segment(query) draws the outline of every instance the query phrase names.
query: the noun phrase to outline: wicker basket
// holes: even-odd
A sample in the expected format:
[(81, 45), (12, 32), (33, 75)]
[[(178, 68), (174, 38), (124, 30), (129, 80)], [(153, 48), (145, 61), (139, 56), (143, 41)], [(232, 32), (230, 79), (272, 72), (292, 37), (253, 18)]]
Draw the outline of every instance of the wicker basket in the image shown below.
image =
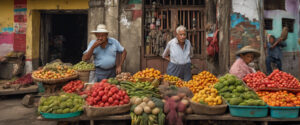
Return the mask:
[(130, 111), (130, 103), (126, 104), (119, 106), (102, 107), (100, 107), (86, 106), (88, 105), (84, 106), (84, 110), (85, 110), (87, 116), (90, 117), (94, 117), (103, 116), (112, 115), (126, 113)]
[(32, 78), (34, 82), (40, 82), (50, 84), (54, 84), (59, 83), (66, 82), (70, 80), (78, 78), (78, 73), (75, 74), (69, 77), (58, 79), (43, 79), (35, 77), (32, 75)]
[(228, 105), (226, 104), (224, 100), (223, 99), (223, 104), (214, 106), (205, 105), (205, 104), (196, 103), (190, 100), (191, 107), (194, 113), (196, 114), (200, 114), (213, 115), (224, 114), (226, 111)]
[(85, 82), (89, 82), (90, 71), (94, 71), (92, 70), (77, 70), (79, 77), (80, 80)]

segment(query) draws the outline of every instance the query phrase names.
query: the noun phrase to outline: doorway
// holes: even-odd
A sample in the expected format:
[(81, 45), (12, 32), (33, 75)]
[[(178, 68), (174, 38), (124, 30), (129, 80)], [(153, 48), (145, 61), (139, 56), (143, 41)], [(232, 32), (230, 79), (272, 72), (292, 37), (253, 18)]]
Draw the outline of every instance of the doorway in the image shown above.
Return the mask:
[(41, 12), (41, 32), (40, 55), (40, 65), (44, 65), (56, 59), (60, 59), (62, 62), (75, 64), (80, 61), (83, 53), (87, 47), (87, 27), (88, 15), (86, 10), (81, 11), (77, 10), (73, 11), (66, 10), (68, 11), (47, 11)]

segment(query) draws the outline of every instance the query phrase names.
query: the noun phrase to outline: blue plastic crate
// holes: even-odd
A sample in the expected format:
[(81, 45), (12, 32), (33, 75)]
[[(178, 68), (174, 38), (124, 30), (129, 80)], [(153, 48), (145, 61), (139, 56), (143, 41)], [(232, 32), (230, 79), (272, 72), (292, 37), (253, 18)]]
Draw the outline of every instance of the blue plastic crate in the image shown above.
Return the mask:
[(270, 112), (272, 118), (297, 118), (299, 113), (299, 109), (300, 107), (276, 107), (270, 106), (270, 110), (271, 114)]
[(44, 118), (49, 119), (53, 119), (66, 118), (75, 117), (81, 115), (82, 111), (77, 111), (79, 112), (68, 113), (64, 114), (60, 114), (46, 113), (40, 112), (40, 113)]
[(245, 106), (233, 105), (229, 105), (228, 103), (229, 107), (230, 113), (232, 116), (241, 117), (266, 117), (268, 114), (268, 108), (267, 104), (266, 106)]

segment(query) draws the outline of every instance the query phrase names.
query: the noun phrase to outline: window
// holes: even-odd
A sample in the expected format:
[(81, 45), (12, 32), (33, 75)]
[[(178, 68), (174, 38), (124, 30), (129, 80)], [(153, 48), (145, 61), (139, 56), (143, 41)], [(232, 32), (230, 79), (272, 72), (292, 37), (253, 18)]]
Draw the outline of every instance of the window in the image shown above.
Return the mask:
[(273, 19), (271, 19), (265, 18), (264, 21), (264, 28), (267, 30), (272, 30), (273, 28), (272, 23), (273, 25)]
[(267, 10), (285, 10), (285, 0), (264, 0), (264, 9)]
[(204, 23), (205, 7), (205, 0), (144, 0), (144, 18), (143, 22), (144, 24), (143, 28), (144, 34), (144, 48), (145, 56), (160, 56), (163, 52), (166, 45), (168, 41), (175, 37), (175, 29), (180, 25), (184, 25), (187, 30), (187, 38), (191, 43), (193, 47), (193, 52), (195, 56), (204, 54), (202, 50), (204, 45), (205, 37)]
[(294, 26), (295, 20), (294, 19), (282, 18), (282, 27), (286, 27), (284, 26), (288, 27), (288, 32), (294, 32)]

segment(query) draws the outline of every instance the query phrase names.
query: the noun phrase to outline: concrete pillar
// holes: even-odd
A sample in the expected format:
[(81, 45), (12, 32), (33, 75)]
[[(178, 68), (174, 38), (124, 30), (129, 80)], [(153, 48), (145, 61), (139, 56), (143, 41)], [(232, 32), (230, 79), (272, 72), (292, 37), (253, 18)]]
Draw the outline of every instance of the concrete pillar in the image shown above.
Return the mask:
[(97, 25), (99, 24), (103, 24), (105, 20), (105, 0), (90, 0), (89, 3), (88, 21), (88, 41), (86, 42), (90, 42), (93, 39), (95, 39), (95, 36), (89, 32), (93, 31), (91, 30), (96, 30)]
[(119, 0), (105, 0), (105, 23), (109, 32), (109, 36), (114, 38), (118, 40), (120, 40), (119, 35), (120, 37), (119, 29), (120, 25), (119, 24)]

